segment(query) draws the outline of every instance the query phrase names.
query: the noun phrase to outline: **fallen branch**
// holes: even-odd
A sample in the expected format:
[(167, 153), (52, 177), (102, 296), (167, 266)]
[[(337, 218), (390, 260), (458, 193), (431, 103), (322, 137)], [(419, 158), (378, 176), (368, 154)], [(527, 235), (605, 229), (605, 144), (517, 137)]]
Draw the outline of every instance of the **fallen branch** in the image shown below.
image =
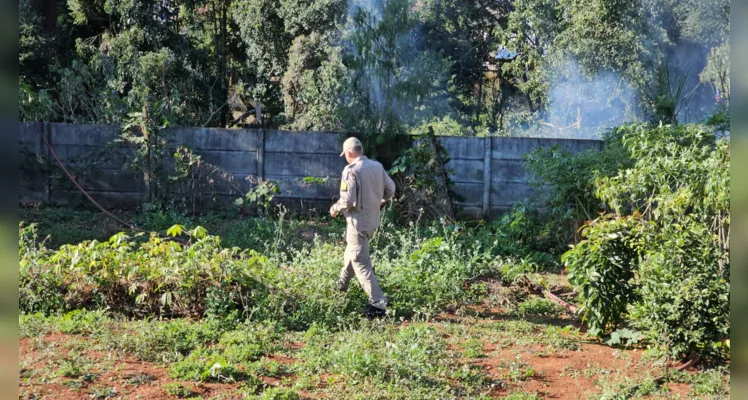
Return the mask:
[(559, 304), (565, 308), (570, 312), (573, 314), (576, 314), (578, 309), (577, 307), (569, 303), (550, 292), (551, 291), (545, 290), (541, 290), (542, 294), (547, 298)]
[(574, 305), (569, 303), (540, 286), (529, 280), (526, 276), (516, 282), (521, 286), (524, 286), (532, 292), (537, 294), (541, 294), (548, 299), (560, 305), (566, 309), (573, 314), (576, 314), (578, 310), (578, 307)]

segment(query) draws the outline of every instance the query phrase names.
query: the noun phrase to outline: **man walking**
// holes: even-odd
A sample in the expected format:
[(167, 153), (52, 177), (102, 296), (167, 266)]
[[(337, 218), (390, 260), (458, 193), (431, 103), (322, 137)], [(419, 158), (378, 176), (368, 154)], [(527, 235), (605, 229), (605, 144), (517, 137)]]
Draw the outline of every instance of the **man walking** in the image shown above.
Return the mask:
[(338, 290), (345, 292), (354, 273), (370, 300), (366, 311), (367, 316), (380, 316), (385, 314), (388, 302), (377, 282), (371, 263), (369, 251), (369, 240), (380, 224), (380, 209), (382, 204), (393, 196), (395, 191), (395, 183), (388, 175), (381, 163), (364, 157), (362, 143), (357, 138), (349, 138), (344, 142), (342, 155), (349, 164), (343, 170), (340, 189), (340, 199), (330, 208), (330, 216), (335, 217), (342, 212), (346, 219), (346, 247), (343, 266), (338, 279)]

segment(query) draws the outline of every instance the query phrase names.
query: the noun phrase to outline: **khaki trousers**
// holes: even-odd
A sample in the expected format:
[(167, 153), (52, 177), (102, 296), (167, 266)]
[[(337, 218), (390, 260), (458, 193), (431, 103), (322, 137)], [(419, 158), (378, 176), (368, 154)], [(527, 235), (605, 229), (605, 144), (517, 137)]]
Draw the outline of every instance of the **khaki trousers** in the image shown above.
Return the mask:
[(375, 307), (386, 310), (387, 300), (382, 291), (378, 283), (372, 267), (369, 251), (369, 244), (370, 234), (356, 231), (350, 224), (346, 230), (346, 239), (347, 245), (345, 250), (344, 265), (340, 272), (339, 279), (340, 286), (343, 290), (347, 290), (350, 281), (355, 274), (362, 288), (369, 298), (369, 304)]

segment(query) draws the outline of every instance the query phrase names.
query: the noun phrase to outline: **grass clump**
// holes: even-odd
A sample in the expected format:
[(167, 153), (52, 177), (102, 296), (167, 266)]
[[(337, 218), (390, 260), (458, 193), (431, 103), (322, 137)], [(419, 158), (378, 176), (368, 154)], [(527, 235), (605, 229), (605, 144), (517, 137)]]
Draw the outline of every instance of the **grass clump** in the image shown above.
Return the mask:
[(557, 304), (547, 299), (533, 297), (518, 304), (517, 307), (516, 314), (523, 316), (530, 315), (557, 317), (561, 316), (564, 312), (564, 308)]
[(188, 398), (193, 396), (194, 392), (190, 389), (182, 384), (176, 383), (168, 383), (163, 385), (163, 387), (167, 393), (172, 396), (175, 396), (179, 398)]
[(300, 396), (297, 392), (291, 389), (285, 388), (269, 388), (260, 395), (255, 398), (258, 400), (299, 400)]

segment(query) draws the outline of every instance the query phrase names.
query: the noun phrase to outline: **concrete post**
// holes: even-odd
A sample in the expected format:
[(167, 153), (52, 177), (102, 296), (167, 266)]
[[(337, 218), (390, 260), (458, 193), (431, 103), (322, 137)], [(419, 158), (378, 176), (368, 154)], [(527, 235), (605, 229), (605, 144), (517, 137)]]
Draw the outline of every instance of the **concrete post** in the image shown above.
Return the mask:
[(483, 189), (482, 212), (482, 216), (484, 219), (488, 218), (490, 210), (491, 173), (491, 162), (492, 142), (491, 137), (486, 137), (484, 140), (484, 155), (483, 178)]
[[(47, 176), (44, 183), (44, 203), (51, 204), (51, 177)], [(44, 151), (39, 154), (45, 154), (46, 161), (51, 165), (54, 161), (50, 149), (43, 142), (39, 145), (43, 147)], [(51, 144), (51, 124), (47, 122), (43, 122), (43, 133), (46, 139), (47, 143)]]
[(257, 174), (260, 179), (264, 180), (265, 176), (264, 162), (265, 144), (265, 134), (264, 129), (258, 129), (257, 132), (257, 141), (256, 162), (256, 166)]

